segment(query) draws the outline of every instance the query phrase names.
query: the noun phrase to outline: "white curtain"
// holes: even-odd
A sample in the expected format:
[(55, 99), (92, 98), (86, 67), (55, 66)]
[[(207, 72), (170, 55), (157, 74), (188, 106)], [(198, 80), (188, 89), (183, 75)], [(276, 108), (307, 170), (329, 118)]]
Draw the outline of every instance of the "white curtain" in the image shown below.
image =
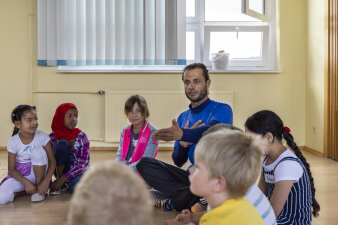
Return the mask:
[(176, 64), (185, 64), (185, 0), (38, 0), (37, 10), (38, 14), (38, 66), (76, 65), (80, 66), (89, 65), (153, 65)]

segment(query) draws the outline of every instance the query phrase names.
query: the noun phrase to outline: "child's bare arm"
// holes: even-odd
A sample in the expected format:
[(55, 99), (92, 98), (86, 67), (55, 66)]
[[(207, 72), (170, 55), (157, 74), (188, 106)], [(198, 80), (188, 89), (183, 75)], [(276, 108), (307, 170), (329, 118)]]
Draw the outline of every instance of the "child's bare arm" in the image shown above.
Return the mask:
[(25, 186), (25, 189), (28, 194), (32, 194), (36, 193), (37, 190), (35, 185), (29, 180), (20, 174), (16, 169), (16, 154), (15, 154), (8, 152), (8, 169), (10, 176), (14, 178), (20, 182)]
[(205, 213), (207, 211), (204, 211), (196, 213), (191, 213), (191, 211), (187, 209), (185, 209), (181, 211), (181, 213), (176, 216), (176, 220), (183, 222), (185, 224), (193, 223), (198, 224), (201, 218)]
[(48, 168), (47, 173), (45, 177), (48, 181), (50, 181), (54, 173), (56, 166), (56, 162), (55, 158), (50, 141), (44, 146), (47, 156), (48, 160)]
[(267, 196), (267, 185), (264, 179), (264, 175), (262, 171), (260, 178), (259, 183), (258, 185), (262, 192)]
[(51, 191), (54, 191), (61, 190), (61, 189), (63, 185), (68, 179), (65, 175), (63, 175), (57, 179), (52, 183), (51, 187)]
[(169, 220), (166, 221), (166, 225), (188, 225), (199, 224), (199, 222), (201, 218), (206, 211), (201, 212), (197, 213), (191, 213), (191, 211), (187, 209), (183, 209), (181, 213), (177, 215), (175, 219)]
[(47, 173), (43, 180), (42, 181), (38, 186), (38, 192), (41, 194), (46, 194), (48, 190), (50, 181), (51, 180), (55, 170), (56, 166), (56, 162), (52, 148), (51, 144), (49, 141), (44, 147), (45, 150), (47, 155), (48, 161), (48, 168)]
[(192, 222), (196, 224), (199, 224), (201, 217), (207, 212), (205, 211), (201, 211), (203, 212), (193, 213), (193, 221)]
[(285, 204), (289, 194), (291, 190), (291, 188), (294, 182), (293, 180), (283, 180), (285, 181), (280, 181), (275, 183), (274, 185), (274, 189), (270, 200), (271, 206), (273, 207), (276, 217), (278, 217), (282, 210)]

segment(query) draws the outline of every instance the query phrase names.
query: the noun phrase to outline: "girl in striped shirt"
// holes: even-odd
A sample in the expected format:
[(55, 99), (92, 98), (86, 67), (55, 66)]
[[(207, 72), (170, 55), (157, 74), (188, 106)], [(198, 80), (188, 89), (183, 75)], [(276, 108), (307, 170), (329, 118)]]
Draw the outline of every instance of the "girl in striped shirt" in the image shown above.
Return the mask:
[(76, 106), (71, 103), (65, 103), (58, 106), (55, 113), (51, 126), (52, 130), (50, 137), (57, 164), (56, 172), (55, 175), (57, 179), (52, 183), (51, 190), (51, 194), (60, 194), (62, 189), (67, 187), (66, 182), (70, 191), (73, 192), (76, 185), (79, 181), (84, 173), (89, 167), (90, 154), (89, 149), (89, 141), (85, 133), (76, 127), (78, 119), (78, 111)]
[[(259, 187), (267, 196), (274, 210), (277, 220), (277, 224), (282, 224), (305, 225), (311, 224), (312, 218), (312, 214), (317, 218), (320, 207), (315, 197), (315, 192), (314, 181), (311, 174), (310, 167), (305, 158), (294, 141), (289, 128), (285, 127), (280, 117), (271, 111), (264, 110), (256, 113), (247, 119), (245, 126), (247, 132), (261, 135), (263, 139), (265, 157), (263, 161), (263, 172), (259, 182)], [(284, 138), (288, 145), (293, 151), (283, 145), (282, 138)], [(311, 215), (311, 207), (313, 209)]]

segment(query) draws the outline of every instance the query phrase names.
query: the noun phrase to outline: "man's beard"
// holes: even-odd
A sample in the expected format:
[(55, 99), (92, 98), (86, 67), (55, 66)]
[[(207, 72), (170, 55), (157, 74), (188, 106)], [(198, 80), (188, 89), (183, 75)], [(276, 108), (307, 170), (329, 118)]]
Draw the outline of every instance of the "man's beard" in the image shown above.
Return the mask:
[(189, 96), (187, 92), (186, 90), (185, 92), (186, 96), (190, 101), (196, 103), (194, 102), (198, 102), (205, 98), (207, 95), (208, 94), (207, 85), (205, 85), (205, 87), (201, 90), (199, 95), (195, 98), (194, 99), (190, 97)]

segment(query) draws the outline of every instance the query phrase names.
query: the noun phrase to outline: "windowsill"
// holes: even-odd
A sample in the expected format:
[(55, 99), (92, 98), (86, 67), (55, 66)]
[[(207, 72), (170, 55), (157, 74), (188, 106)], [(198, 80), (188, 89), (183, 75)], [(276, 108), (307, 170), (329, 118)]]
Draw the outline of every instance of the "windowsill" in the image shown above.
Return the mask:
[(234, 69), (231, 69), (227, 70), (212, 70), (208, 71), (211, 73), (222, 74), (226, 73), (227, 74), (246, 74), (250, 73), (255, 74), (275, 74), (280, 73), (283, 71), (281, 70), (255, 70), (251, 69), (246, 70)]
[(158, 65), (154, 66), (150, 65), (123, 65), (119, 66), (60, 66), (57, 70), (57, 72), (62, 73), (181, 73), (183, 70), (185, 66), (183, 65)]
[[(148, 65), (142, 65), (138, 66), (132, 65), (124, 65), (122, 66), (62, 66), (58, 67), (57, 72), (60, 73), (182, 73), (183, 69), (184, 69), (185, 65), (158, 65), (154, 66)], [(250, 73), (259, 74), (272, 74), (281, 73), (283, 70), (268, 70), (246, 69), (247, 70), (230, 68), (226, 70), (212, 70), (208, 67), (209, 73), (220, 74), (246, 74)]]

